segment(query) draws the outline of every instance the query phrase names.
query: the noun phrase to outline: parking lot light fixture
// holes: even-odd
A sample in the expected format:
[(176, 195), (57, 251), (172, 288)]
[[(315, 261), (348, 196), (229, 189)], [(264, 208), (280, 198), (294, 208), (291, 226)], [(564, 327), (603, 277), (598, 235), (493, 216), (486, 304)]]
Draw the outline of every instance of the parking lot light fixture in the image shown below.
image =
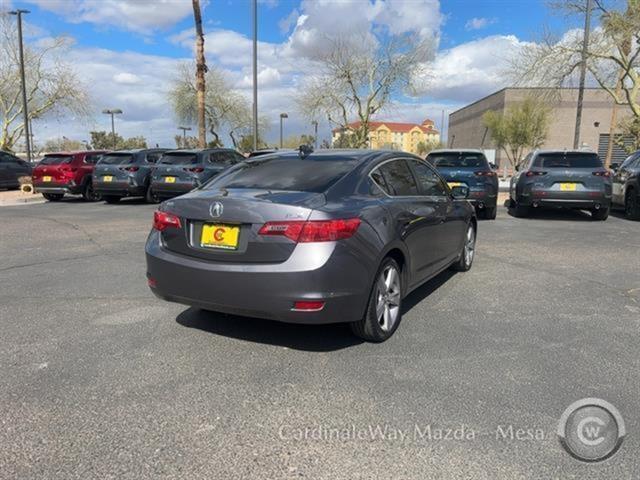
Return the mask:
[(20, 9), (13, 10), (8, 13), (17, 17), (18, 38), (19, 44), (19, 55), (20, 71), (22, 95), (24, 126), (23, 128), (25, 137), (25, 147), (28, 162), (31, 162), (30, 127), (29, 122), (25, 75), (24, 54), (23, 40), (22, 21), (22, 15), (30, 13), (30, 10)]
[(111, 115), (112, 136), (113, 140), (113, 147), (115, 151), (117, 148), (117, 142), (115, 132), (114, 116), (118, 114), (122, 114), (124, 112), (120, 109), (104, 109), (101, 113)]

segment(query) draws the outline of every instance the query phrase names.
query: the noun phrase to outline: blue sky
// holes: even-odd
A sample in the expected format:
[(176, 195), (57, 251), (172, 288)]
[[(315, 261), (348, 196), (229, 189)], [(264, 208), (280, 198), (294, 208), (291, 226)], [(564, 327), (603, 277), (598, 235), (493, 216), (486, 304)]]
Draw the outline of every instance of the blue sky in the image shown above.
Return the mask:
[[(543, 0), (277, 0), (262, 0), (259, 4), (259, 16), (261, 113), (273, 119), (268, 138), (273, 141), (277, 136), (277, 115), (279, 111), (291, 112), (286, 127), (289, 134), (309, 133), (309, 121), (295, 108), (293, 97), (306, 72), (298, 69), (310, 51), (322, 43), (321, 35), (368, 28), (375, 22), (403, 31), (424, 29), (438, 41), (430, 82), (416, 97), (399, 99), (395, 108), (383, 114), (388, 120), (418, 122), (429, 116), (439, 125), (442, 110), (450, 111), (506, 85), (503, 72), (507, 56), (537, 39), (545, 24), (561, 32), (573, 27), (566, 19), (552, 16)], [(96, 117), (90, 122), (56, 118), (41, 121), (33, 128), (41, 139), (64, 135), (84, 140), (92, 128), (105, 129), (108, 122), (97, 113), (106, 106), (118, 106), (126, 112), (119, 121), (119, 130), (126, 135), (144, 135), (154, 143), (171, 146), (176, 124), (166, 98), (177, 64), (189, 60), (192, 52), (193, 19), (190, 0), (0, 0), (6, 7), (22, 7), (32, 11), (26, 18), (31, 28), (27, 42), (44, 42), (49, 37), (64, 35), (75, 40), (68, 59), (85, 80), (95, 107)], [(249, 0), (203, 0), (208, 64), (218, 67), (243, 94), (249, 95), (251, 12)], [(321, 136), (329, 136), (330, 125), (321, 121)]]

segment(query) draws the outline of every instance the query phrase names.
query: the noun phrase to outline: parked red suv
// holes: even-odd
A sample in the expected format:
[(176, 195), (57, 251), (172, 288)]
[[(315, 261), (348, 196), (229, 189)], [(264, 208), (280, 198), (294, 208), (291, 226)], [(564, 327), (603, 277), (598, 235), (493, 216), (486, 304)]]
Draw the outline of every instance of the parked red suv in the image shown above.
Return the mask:
[(71, 152), (51, 153), (46, 155), (32, 171), (32, 181), (35, 191), (42, 194), (48, 201), (58, 201), (66, 194), (81, 194), (86, 201), (97, 201), (101, 197), (94, 192), (92, 184), (92, 175), (95, 165), (99, 159), (107, 151), (81, 151), (79, 152)]

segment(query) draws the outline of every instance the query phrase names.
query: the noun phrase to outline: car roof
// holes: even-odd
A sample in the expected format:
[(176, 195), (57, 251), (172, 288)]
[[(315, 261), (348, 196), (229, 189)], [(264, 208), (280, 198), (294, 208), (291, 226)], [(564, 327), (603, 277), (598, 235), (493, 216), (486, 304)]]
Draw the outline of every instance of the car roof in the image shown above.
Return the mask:
[(533, 151), (534, 155), (545, 154), (568, 153), (596, 153), (596, 152), (590, 149), (544, 149), (546, 150), (539, 149), (541, 150), (537, 150)]
[(107, 153), (110, 151), (106, 150), (83, 150), (79, 151), (65, 151), (53, 152), (49, 152), (43, 155), (44, 156), (71, 156), (87, 154), (94, 153)]
[(228, 151), (235, 152), (235, 150), (230, 148), (208, 148), (204, 149), (177, 149), (169, 150), (165, 153), (189, 153), (194, 154), (210, 152), (219, 152)]
[[(307, 154), (302, 157), (306, 160), (326, 161), (347, 160), (359, 161), (386, 155), (392, 153), (397, 155), (406, 156), (411, 156), (405, 152), (389, 150), (355, 149), (320, 149)], [(279, 150), (272, 153), (253, 158), (246, 159), (249, 161), (256, 161), (265, 160), (269, 158), (299, 159), (301, 158), (299, 150)]]
[(483, 154), (484, 156), (484, 151), (480, 149), (464, 148), (461, 148), (457, 149), (437, 149), (433, 150), (428, 154), (437, 153), (457, 153), (455, 152), (463, 153), (461, 152), (468, 153), (476, 153)]

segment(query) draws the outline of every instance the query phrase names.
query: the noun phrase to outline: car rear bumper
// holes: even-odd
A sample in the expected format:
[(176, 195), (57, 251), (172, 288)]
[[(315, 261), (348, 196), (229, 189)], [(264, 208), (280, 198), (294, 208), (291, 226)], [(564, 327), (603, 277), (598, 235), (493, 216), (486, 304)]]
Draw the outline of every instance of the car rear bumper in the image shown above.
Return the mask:
[(146, 193), (146, 187), (143, 185), (133, 184), (128, 181), (110, 182), (101, 182), (94, 179), (93, 182), (93, 187), (95, 192), (102, 195), (124, 196), (144, 196)]
[(174, 183), (156, 182), (152, 182), (151, 188), (154, 193), (155, 194), (160, 197), (171, 197), (181, 195), (189, 192), (199, 185), (195, 182), (178, 182)]
[(547, 206), (582, 209), (603, 208), (609, 207), (611, 203), (611, 195), (601, 192), (595, 191), (562, 193), (555, 190), (536, 190), (527, 195), (521, 195), (518, 200), (519, 204), (525, 206)]
[(34, 188), (35, 193), (67, 194), (80, 194), (82, 191), (82, 187), (75, 184), (53, 184), (49, 183), (45, 184), (39, 183), (41, 184), (35, 183)]
[[(362, 318), (367, 303), (372, 273), (349, 251), (333, 242), (298, 244), (289, 259), (279, 264), (241, 264), (233, 262), (212, 262), (171, 252), (162, 247), (159, 233), (153, 230), (146, 244), (147, 275), (153, 285), (150, 289), (161, 299), (214, 311), (293, 323), (314, 324), (353, 322)], [(294, 302), (301, 300), (320, 300), (326, 302), (321, 311), (297, 311), (293, 309)]]

